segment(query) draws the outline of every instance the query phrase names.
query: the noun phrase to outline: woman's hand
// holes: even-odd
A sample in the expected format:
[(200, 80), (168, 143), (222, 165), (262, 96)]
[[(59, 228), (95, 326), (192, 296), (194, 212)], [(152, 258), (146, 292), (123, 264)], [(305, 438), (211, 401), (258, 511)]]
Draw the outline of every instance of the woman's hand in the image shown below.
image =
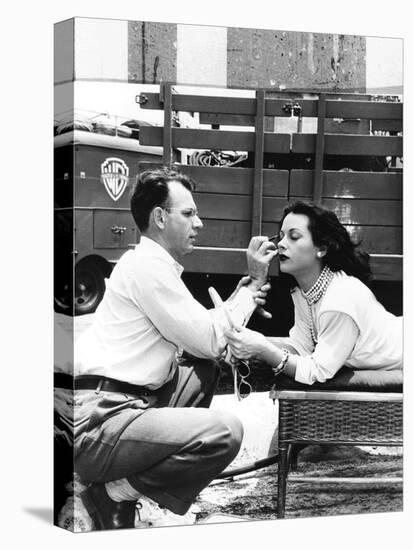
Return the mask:
[(229, 330), (224, 333), (230, 350), (235, 357), (246, 360), (255, 357), (260, 358), (268, 347), (269, 343), (265, 336), (258, 332), (253, 331), (249, 329), (240, 327), (240, 328)]

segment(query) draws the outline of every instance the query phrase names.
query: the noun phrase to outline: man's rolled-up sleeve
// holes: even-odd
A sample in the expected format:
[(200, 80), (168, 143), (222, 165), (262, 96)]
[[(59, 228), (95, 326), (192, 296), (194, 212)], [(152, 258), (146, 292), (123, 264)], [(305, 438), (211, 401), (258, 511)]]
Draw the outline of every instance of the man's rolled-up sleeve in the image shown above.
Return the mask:
[[(150, 271), (140, 270), (139, 280), (134, 280), (134, 298), (158, 331), (167, 340), (197, 357), (206, 358), (215, 358), (221, 355), (226, 346), (224, 333), (230, 326), (223, 308), (207, 309), (194, 298), (185, 285), (176, 271), (159, 261), (157, 268)], [(231, 301), (230, 309), (231, 315), (237, 324), (242, 324), (255, 308), (252, 291), (243, 287)]]

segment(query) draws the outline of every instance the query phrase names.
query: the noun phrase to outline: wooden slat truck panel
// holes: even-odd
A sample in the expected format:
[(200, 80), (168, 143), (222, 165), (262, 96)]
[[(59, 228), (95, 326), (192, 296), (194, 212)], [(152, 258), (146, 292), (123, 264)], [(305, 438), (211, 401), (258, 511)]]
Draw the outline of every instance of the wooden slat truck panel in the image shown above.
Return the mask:
[(397, 133), (403, 131), (403, 120), (385, 119), (383, 120), (373, 120), (371, 128), (373, 132), (378, 131), (383, 131)]
[[(326, 120), (338, 119), (340, 121), (354, 122), (363, 120), (372, 122), (372, 131), (379, 130), (385, 130), (395, 132), (401, 132), (403, 126), (402, 122), (403, 106), (399, 103), (392, 103), (340, 100), (326, 100)], [(269, 98), (266, 103), (265, 116), (286, 117), (292, 116), (285, 105), (291, 104), (298, 105), (301, 109), (301, 116), (314, 118), (318, 117), (318, 100), (299, 99), (293, 102), (287, 98), (282, 100)], [(246, 112), (241, 115), (229, 114), (231, 113), (219, 114), (216, 110), (210, 111), (201, 111), (200, 116), (201, 124), (222, 125), (235, 125), (254, 126), (255, 122), (254, 115), (246, 113), (251, 109), (245, 109)]]
[[(256, 98), (202, 96), (198, 95), (172, 94), (172, 109), (176, 111), (223, 114), (246, 115), (254, 116), (256, 112)], [(385, 102), (338, 100), (326, 100), (326, 118), (360, 118), (373, 120), (378, 119), (396, 119), (401, 120), (403, 115), (403, 107), (402, 103)], [(265, 115), (282, 117), (291, 116), (285, 106), (289, 104), (298, 104), (302, 110), (302, 116), (309, 117), (318, 117), (318, 99), (296, 99), (287, 96), (285, 99), (271, 98), (266, 99)], [(140, 106), (144, 109), (162, 110), (163, 106), (159, 93), (143, 93), (141, 97)]]
[(329, 209), (334, 211), (341, 222), (346, 225), (362, 225), (401, 226), (402, 208), (400, 201), (395, 201), (352, 199), (323, 199), (323, 205)]
[[(255, 151), (255, 132), (242, 132), (198, 129), (172, 128), (172, 138), (174, 147), (181, 148), (223, 150), (250, 151)], [(264, 148), (265, 152), (270, 152), (286, 154), (290, 152), (290, 134), (274, 134), (266, 133), (264, 137)], [(160, 146), (163, 142), (163, 129), (159, 127), (151, 127), (142, 127), (140, 131), (140, 138), (141, 142), (152, 146), (156, 145)]]
[(403, 281), (403, 260), (402, 256), (387, 254), (389, 255), (379, 255), (371, 254), (370, 259), (370, 263), (373, 274), (374, 272), (375, 279), (379, 280), (398, 281)]
[(403, 116), (403, 105), (400, 103), (372, 101), (358, 101), (336, 100), (326, 100), (326, 118), (356, 118), (374, 120), (390, 119), (401, 120)]
[[(205, 113), (223, 115), (250, 116), (255, 116), (256, 112), (256, 98), (202, 96), (197, 95), (173, 94), (172, 99), (172, 109), (176, 111)], [(291, 100), (287, 99), (267, 99), (264, 114), (267, 116), (279, 116), (286, 117), (291, 115), (284, 107)], [(140, 106), (144, 109), (163, 110), (163, 104), (158, 93), (146, 93), (141, 95)], [(305, 102), (312, 114), (306, 116), (315, 116), (314, 111), (316, 108), (315, 102)]]
[[(323, 196), (333, 198), (357, 198), (395, 200), (402, 200), (402, 174), (398, 173), (385, 172), (379, 173), (372, 172), (338, 171), (329, 171), (325, 170), (323, 174)], [(310, 200), (312, 195), (313, 170), (291, 170), (289, 196), (294, 197), (300, 196)]]
[[(210, 219), (202, 218), (204, 226), (203, 230), (199, 234), (197, 240), (197, 245), (202, 246), (222, 248), (247, 248), (251, 237), (251, 226), (250, 221), (237, 221), (208, 218)], [(271, 236), (277, 234), (280, 228), (280, 224), (276, 222), (264, 222), (262, 232), (264, 235)]]
[[(403, 156), (403, 142), (402, 137), (392, 136), (343, 135), (325, 134), (325, 155), (332, 155), (375, 156)], [(315, 154), (316, 138), (315, 134), (293, 134), (292, 139), (292, 153)]]
[[(212, 218), (217, 219), (224, 219), (236, 221), (248, 221), (251, 217), (251, 208), (252, 204), (251, 197), (247, 196), (200, 193), (194, 192), (194, 198), (198, 207), (201, 218), (206, 219)], [(270, 222), (279, 221), (286, 203), (286, 198), (264, 197), (263, 206), (263, 221)]]

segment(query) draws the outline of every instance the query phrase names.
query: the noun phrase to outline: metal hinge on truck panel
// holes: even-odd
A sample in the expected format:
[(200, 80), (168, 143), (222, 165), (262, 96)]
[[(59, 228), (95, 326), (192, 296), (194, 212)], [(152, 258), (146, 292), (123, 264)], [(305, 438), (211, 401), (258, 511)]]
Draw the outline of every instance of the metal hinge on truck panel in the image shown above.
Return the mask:
[(135, 102), (139, 104), (140, 105), (144, 105), (148, 102), (148, 98), (145, 94), (141, 93), (135, 96)]
[(292, 102), (285, 104), (282, 108), (283, 112), (289, 113), (292, 116), (297, 117), (297, 133), (300, 133), (302, 130), (302, 107), (296, 100), (294, 103)]

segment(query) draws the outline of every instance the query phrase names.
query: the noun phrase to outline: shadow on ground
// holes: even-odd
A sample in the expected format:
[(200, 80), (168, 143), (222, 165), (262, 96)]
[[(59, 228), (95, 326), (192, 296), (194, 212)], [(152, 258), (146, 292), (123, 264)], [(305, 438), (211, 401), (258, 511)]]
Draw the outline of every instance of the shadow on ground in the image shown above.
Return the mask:
[(51, 508), (38, 508), (34, 507), (32, 508), (28, 508), (24, 509), (25, 512), (30, 515), (36, 517), (44, 522), (48, 523), (48, 524), (52, 525), (53, 521), (53, 509)]
[[(402, 456), (372, 455), (358, 448), (341, 446), (324, 447), (312, 445), (300, 452), (297, 472), (290, 474), (287, 488), (286, 511), (285, 518), (315, 517), (354, 514), (402, 511), (403, 492), (401, 482), (390, 483), (356, 484), (335, 483), (327, 484), (294, 482), (294, 475), (322, 477), (355, 477), (359, 478), (378, 477), (402, 477)], [(277, 511), (277, 466), (274, 465), (258, 471), (240, 476), (231, 481), (225, 480), (214, 482), (201, 493), (197, 501), (200, 511), (199, 520), (231, 514), (243, 519), (276, 519)]]

